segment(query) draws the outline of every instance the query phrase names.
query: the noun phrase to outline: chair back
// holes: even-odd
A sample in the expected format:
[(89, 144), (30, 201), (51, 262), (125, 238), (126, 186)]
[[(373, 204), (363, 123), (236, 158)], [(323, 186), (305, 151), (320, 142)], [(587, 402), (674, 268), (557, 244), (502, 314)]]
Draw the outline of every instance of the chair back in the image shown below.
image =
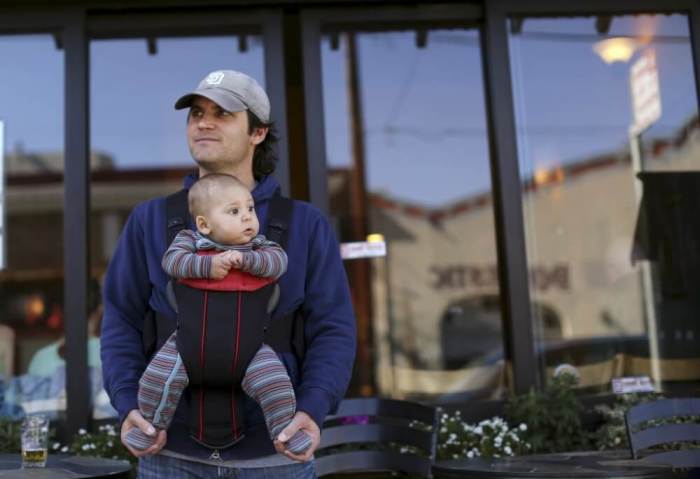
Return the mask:
[[(641, 457), (654, 462), (669, 464), (678, 467), (700, 467), (700, 449), (687, 447), (692, 442), (700, 442), (700, 426), (697, 422), (700, 416), (700, 398), (676, 398), (674, 399), (662, 399), (637, 405), (629, 409), (625, 416), (626, 426), (632, 457), (636, 459)], [(662, 449), (662, 446), (674, 447), (674, 450)], [(684, 442), (686, 447), (677, 450)], [(656, 449), (642, 453), (651, 448)]]
[(316, 453), (316, 469), (319, 476), (338, 473), (396, 471), (430, 478), (431, 465), (435, 457), (438, 417), (436, 408), (408, 401), (376, 398), (355, 398), (342, 401), (336, 413), (325, 418), (320, 447)]

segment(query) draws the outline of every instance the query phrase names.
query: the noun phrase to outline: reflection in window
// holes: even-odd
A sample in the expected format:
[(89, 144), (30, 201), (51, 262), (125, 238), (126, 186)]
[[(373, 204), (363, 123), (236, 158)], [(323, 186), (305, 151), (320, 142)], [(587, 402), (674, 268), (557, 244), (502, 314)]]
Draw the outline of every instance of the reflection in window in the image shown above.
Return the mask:
[[(51, 35), (0, 36), (0, 54), (2, 58), (16, 60), (0, 62), (0, 116), (4, 161), (4, 192), (1, 203), (5, 217), (1, 237), (6, 252), (0, 272), (0, 399), (0, 416), (16, 418), (26, 413), (41, 412), (54, 416), (66, 413), (65, 355), (60, 346), (64, 341), (63, 292), (63, 134), (63, 54)], [(32, 367), (49, 350), (53, 351), (51, 367)]]
[[(371, 234), (381, 235), (389, 251), (385, 258), (347, 260), (345, 264), (350, 279), (359, 332), (357, 363), (352, 388), (361, 393), (403, 397), (452, 399), (472, 397), (498, 397), (504, 392), (503, 355), (488, 149), (478, 31), (462, 29), (427, 31), (426, 43), (417, 40), (416, 31), (332, 34), (322, 45), (324, 103), (330, 209), (342, 242), (363, 241)], [(444, 336), (452, 331), (460, 335), (461, 350)]]
[(684, 381), (700, 379), (697, 317), (700, 312), (698, 248), (700, 234), (695, 211), (700, 200), (700, 131), (687, 16), (677, 14), (516, 20), (511, 23), (510, 45), (517, 122), (519, 159), (522, 178), (528, 261), (531, 273), (530, 289), (533, 303), (549, 305), (561, 314), (561, 340), (546, 336), (547, 320), (540, 309), (533, 312), (542, 375), (548, 375), (563, 362), (577, 367), (582, 386), (592, 391), (608, 392), (613, 377), (649, 375), (660, 387), (672, 387)]
[[(91, 143), (93, 160), (91, 164), (91, 261), (94, 277), (99, 278), (104, 274), (128, 215), (136, 204), (155, 197), (167, 195), (181, 189), (183, 177), (195, 169), (187, 147), (186, 132), (186, 112), (173, 109), (177, 98), (194, 89), (205, 74), (218, 69), (236, 69), (251, 75), (264, 85), (262, 37), (252, 35), (243, 44), (238, 37), (211, 37), (157, 38), (155, 48), (144, 39), (99, 40), (91, 42)], [(96, 408), (93, 415), (98, 418), (117, 414), (110, 408)], [(100, 399), (108, 400), (100, 385)]]

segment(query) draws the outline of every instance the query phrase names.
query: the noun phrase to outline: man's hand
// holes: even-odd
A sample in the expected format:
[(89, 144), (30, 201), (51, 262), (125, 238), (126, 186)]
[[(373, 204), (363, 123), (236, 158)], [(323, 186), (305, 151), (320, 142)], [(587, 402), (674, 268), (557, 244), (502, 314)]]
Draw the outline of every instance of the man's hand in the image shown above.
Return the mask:
[(228, 255), (228, 252), (224, 252), (212, 256), (211, 266), (210, 271), (209, 278), (219, 280), (225, 278), (231, 268), (231, 262)]
[(231, 267), (233, 268), (240, 269), (243, 265), (243, 254), (239, 251), (232, 250), (227, 252)]
[[(121, 441), (134, 457), (140, 457), (157, 454), (165, 445), (167, 437), (165, 429), (157, 432), (155, 428), (143, 417), (138, 409), (134, 409), (129, 412), (122, 425), (121, 432)], [(147, 449), (142, 451), (131, 448), (126, 441), (126, 433), (134, 427), (138, 427), (147, 435), (157, 437), (154, 445)]]
[[(274, 443), (275, 449), (280, 453), (295, 461), (304, 462), (308, 461), (312, 457), (320, 442), (320, 430), (318, 426), (308, 414), (302, 411), (297, 411), (294, 417), (288, 426), (281, 431)], [(311, 445), (307, 451), (300, 455), (296, 455), (290, 452), (284, 443), (290, 439), (298, 430), (304, 431), (311, 439)]]

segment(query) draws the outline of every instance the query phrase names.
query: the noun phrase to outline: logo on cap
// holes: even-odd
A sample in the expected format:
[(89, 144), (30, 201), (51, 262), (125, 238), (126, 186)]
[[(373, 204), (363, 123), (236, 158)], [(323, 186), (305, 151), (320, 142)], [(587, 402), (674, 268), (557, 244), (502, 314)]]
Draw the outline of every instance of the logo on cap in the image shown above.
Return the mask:
[(205, 81), (209, 85), (219, 85), (222, 81), (224, 78), (224, 73), (220, 71), (216, 71), (218, 72), (213, 72), (208, 75)]

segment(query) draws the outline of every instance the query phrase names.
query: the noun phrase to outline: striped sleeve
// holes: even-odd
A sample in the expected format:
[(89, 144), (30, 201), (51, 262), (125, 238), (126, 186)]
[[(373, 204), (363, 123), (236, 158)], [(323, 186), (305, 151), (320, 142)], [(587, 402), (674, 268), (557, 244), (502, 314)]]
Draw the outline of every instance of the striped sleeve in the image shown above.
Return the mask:
[(177, 235), (164, 255), (162, 261), (162, 266), (165, 272), (172, 277), (177, 278), (208, 278), (211, 268), (211, 256), (200, 256), (196, 254), (196, 237), (193, 231), (185, 229), (180, 231)]
[(277, 279), (286, 272), (288, 259), (286, 253), (278, 243), (268, 240), (262, 235), (258, 235), (252, 241), (253, 245), (251, 251), (243, 252), (243, 262), (241, 270), (260, 277), (269, 277)]

